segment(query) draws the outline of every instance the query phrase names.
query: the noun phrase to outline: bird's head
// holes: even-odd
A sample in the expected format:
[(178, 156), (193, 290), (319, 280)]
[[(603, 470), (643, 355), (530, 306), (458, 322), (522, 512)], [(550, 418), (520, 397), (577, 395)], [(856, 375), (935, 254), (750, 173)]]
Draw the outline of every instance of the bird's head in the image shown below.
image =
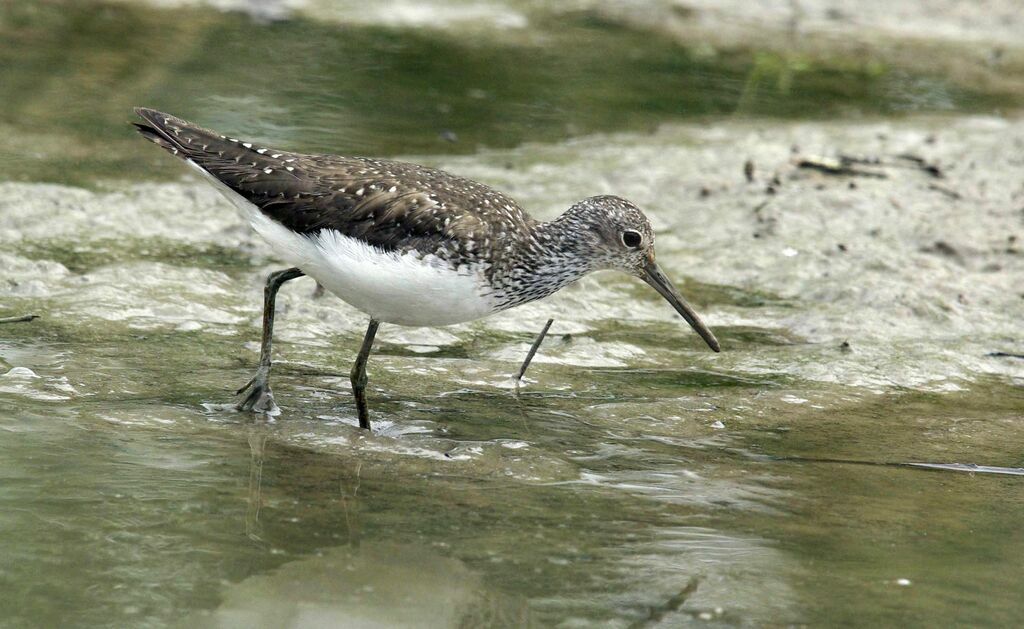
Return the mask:
[(720, 351), (719, 343), (713, 334), (679, 293), (655, 261), (654, 233), (649, 221), (642, 211), (630, 201), (616, 196), (607, 195), (591, 197), (577, 202), (563, 215), (563, 219), (574, 223), (573, 228), (592, 263), (594, 269), (606, 269), (619, 270), (642, 279), (662, 295), (705, 341), (716, 352)]

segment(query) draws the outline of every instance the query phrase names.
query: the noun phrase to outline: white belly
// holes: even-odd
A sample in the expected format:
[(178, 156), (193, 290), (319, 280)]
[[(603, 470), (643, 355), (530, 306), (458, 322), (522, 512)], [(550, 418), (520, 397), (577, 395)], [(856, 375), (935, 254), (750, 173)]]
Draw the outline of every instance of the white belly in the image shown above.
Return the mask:
[(387, 252), (329, 229), (307, 236), (297, 234), (266, 216), (254, 205), (217, 180), (200, 167), (192, 164), (228, 198), (281, 258), (300, 269), (340, 298), (378, 321), (408, 326), (441, 326), (474, 320), (493, 313), (494, 305), (480, 269), (465, 268), (455, 271), (437, 257)]

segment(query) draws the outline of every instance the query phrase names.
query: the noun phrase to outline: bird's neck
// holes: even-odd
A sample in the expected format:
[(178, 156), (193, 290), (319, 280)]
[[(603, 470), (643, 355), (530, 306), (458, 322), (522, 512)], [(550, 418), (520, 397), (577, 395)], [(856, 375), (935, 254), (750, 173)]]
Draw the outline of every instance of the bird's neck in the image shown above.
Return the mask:
[(546, 297), (581, 278), (594, 270), (589, 250), (567, 212), (554, 221), (534, 224), (530, 234), (519, 243), (504, 269), (497, 294), (500, 310)]

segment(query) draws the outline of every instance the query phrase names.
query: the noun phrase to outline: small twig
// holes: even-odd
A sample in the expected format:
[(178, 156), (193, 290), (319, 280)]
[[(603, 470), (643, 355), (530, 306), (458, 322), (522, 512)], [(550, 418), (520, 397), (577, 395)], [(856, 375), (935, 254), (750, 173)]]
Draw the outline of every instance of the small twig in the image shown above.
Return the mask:
[(856, 156), (845, 154), (839, 154), (838, 157), (840, 161), (843, 165), (858, 164), (863, 165), (882, 166), (882, 161), (880, 158), (872, 156), (871, 157), (865, 156)]
[(6, 317), (0, 318), (0, 324), (5, 323), (28, 322), (33, 320), (39, 318), (39, 315), (33, 314), (18, 316), (10, 317)]
[(958, 200), (962, 198), (962, 195), (954, 190), (933, 183), (928, 185), (929, 189), (943, 194), (952, 199)]
[(854, 168), (849, 164), (853, 163), (848, 159), (848, 160), (809, 156), (798, 160), (796, 165), (799, 168), (816, 170), (827, 175), (852, 176), (868, 177), (882, 179), (887, 178), (887, 174), (883, 172)]
[(665, 603), (657, 607), (650, 608), (648, 612), (648, 616), (629, 625), (629, 629), (639, 629), (656, 625), (668, 614), (678, 612), (686, 602), (691, 595), (697, 590), (700, 579), (697, 577), (692, 577), (682, 589), (681, 591), (673, 596)]
[(857, 465), (896, 468), (904, 468), (989, 474), (1001, 475), (1024, 476), (1024, 468), (1017, 468), (976, 464), (915, 462), (901, 461), (875, 461), (833, 458), (788, 456), (781, 457), (769, 456), (765, 460), (782, 462), (828, 464)]
[(907, 153), (903, 153), (895, 156), (898, 159), (911, 162), (916, 167), (920, 170), (936, 178), (943, 178), (944, 174), (938, 165), (927, 162), (924, 158), (917, 155)]
[(947, 471), (1018, 476), (1024, 476), (1024, 468), (1015, 468), (999, 466), (991, 466), (975, 464), (971, 464), (951, 463), (947, 464), (937, 463), (917, 463), (911, 462), (902, 464), (907, 467)]
[(1006, 357), (1011, 358), (1024, 359), (1024, 354), (1007, 352), (999, 351), (994, 351), (986, 354), (986, 356), (993, 357)]

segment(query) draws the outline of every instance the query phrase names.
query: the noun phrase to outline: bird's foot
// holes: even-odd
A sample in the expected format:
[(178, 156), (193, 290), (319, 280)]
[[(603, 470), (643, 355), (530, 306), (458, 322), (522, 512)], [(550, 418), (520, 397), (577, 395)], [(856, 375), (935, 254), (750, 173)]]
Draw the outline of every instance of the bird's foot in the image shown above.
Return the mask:
[(237, 410), (264, 414), (272, 416), (280, 414), (280, 409), (275, 403), (266, 373), (258, 373), (248, 383), (236, 391), (236, 395), (240, 395), (248, 391), (248, 395), (235, 406)]

